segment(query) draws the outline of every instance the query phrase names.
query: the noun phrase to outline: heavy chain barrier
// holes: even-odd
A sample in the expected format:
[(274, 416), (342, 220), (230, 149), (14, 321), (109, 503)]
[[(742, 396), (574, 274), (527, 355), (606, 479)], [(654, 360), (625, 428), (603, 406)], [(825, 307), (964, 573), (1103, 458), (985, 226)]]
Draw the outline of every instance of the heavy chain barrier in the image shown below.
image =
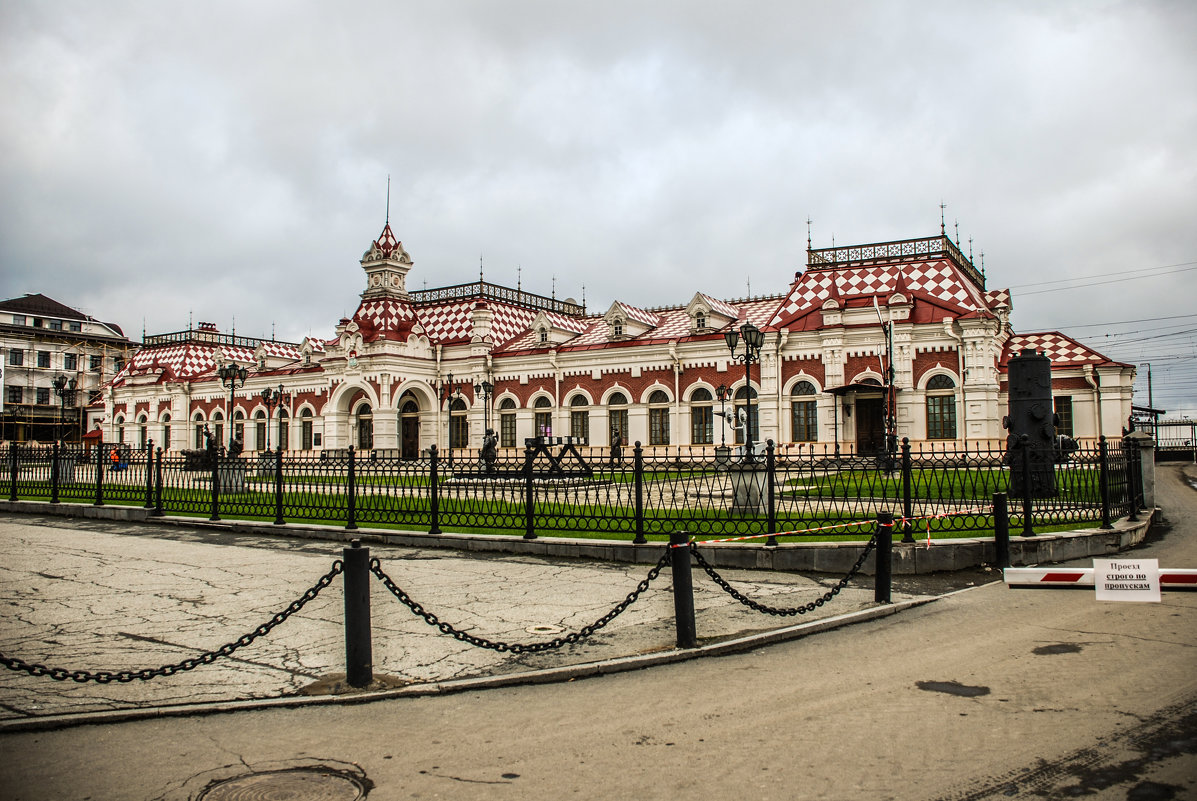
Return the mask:
[(690, 543), (690, 550), (696, 561), (713, 581), (732, 597), (742, 604), (760, 612), (776, 616), (789, 616), (802, 615), (821, 607), (840, 593), (852, 578), (859, 572), (868, 556), (876, 545), (877, 538), (875, 534), (869, 541), (859, 558), (847, 574), (833, 587), (821, 597), (802, 606), (791, 608), (775, 608), (754, 601), (736, 590), (708, 563), (698, 550), (697, 543)]
[(33, 676), (47, 676), (58, 681), (72, 680), (79, 683), (94, 682), (105, 684), (112, 682), (128, 683), (134, 680), (149, 680), (158, 676), (169, 676), (179, 672), (191, 670), (203, 664), (210, 664), (219, 658), (228, 656), (266, 634), (299, 611), (333, 581), (335, 577), (343, 572), (343, 561), (335, 560), (331, 569), (300, 597), (255, 630), (213, 651), (173, 664), (151, 669), (112, 671), (67, 670), (62, 668), (51, 668), (0, 654), (0, 664), (13, 670), (26, 672)]
[(472, 635), (440, 620), (436, 615), (426, 610), (403, 590), (382, 570), (380, 560), (376, 558), (370, 561), (370, 570), (400, 602), (441, 632), (452, 636), (456, 639), (478, 647), (516, 654), (545, 652), (580, 642), (608, 624), (635, 602), (670, 561), (670, 553), (668, 547), (658, 563), (650, 569), (647, 575), (626, 598), (605, 615), (593, 623), (549, 641), (536, 643), (510, 643), (490, 640)]

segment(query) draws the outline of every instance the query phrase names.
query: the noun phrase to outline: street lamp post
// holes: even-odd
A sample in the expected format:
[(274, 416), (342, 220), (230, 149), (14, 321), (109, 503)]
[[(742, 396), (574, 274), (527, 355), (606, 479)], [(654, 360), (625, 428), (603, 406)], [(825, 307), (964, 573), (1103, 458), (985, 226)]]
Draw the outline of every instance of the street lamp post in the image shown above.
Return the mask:
[(61, 406), (60, 411), (59, 439), (60, 443), (64, 443), (63, 430), (65, 426), (65, 410), (68, 405), (74, 407), (78, 383), (76, 378), (72, 377), (68, 379), (65, 375), (60, 374), (55, 376), (52, 382), (56, 394), (60, 399)]
[(237, 365), (231, 361), (224, 364), (217, 372), (223, 386), (229, 390), (229, 402), (226, 412), (229, 428), (228, 449), (231, 450), (234, 435), (233, 420), (233, 407), (236, 389), (244, 386), (248, 373), (247, 367)]
[(726, 448), (726, 427), (725, 402), (731, 394), (730, 390), (726, 385), (722, 384), (716, 389), (716, 394), (721, 406), (721, 447)]
[[(759, 362), (760, 352), (764, 342), (764, 333), (751, 323), (744, 323), (739, 332), (731, 329), (724, 334), (725, 342), (731, 351), (733, 360), (741, 362), (745, 365), (746, 400), (745, 442), (744, 461), (749, 462), (754, 461), (752, 429), (750, 367), (752, 363)], [(744, 354), (736, 356), (736, 347), (742, 337), (744, 344)], [(759, 397), (758, 399), (758, 416), (759, 414)]]
[[(261, 391), (260, 396), (263, 404), (267, 406), (268, 414), (268, 420), (266, 428), (266, 452), (271, 451), (270, 442), (270, 426), (274, 408), (289, 399), (281, 382), (276, 389), (267, 388)], [(280, 439), (280, 450), (283, 444)]]
[(490, 401), (495, 386), (488, 375), (488, 379), (474, 384), (474, 389), (476, 396), (480, 393), (483, 399), (484, 411), (484, 432), (490, 430), (489, 421), (489, 411)]

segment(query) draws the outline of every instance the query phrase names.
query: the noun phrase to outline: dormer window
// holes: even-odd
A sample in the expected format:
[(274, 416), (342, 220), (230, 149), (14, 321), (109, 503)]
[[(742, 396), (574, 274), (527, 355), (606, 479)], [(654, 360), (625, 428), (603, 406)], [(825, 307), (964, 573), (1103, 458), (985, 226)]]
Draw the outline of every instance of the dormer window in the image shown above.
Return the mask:
[(707, 326), (707, 319), (705, 313), (699, 311), (695, 317), (695, 328), (699, 330), (705, 329)]
[(616, 318), (612, 323), (612, 337), (622, 337), (624, 334), (624, 320)]
[(549, 340), (549, 336), (548, 329), (544, 327), (538, 328), (538, 336), (540, 344), (547, 344)]

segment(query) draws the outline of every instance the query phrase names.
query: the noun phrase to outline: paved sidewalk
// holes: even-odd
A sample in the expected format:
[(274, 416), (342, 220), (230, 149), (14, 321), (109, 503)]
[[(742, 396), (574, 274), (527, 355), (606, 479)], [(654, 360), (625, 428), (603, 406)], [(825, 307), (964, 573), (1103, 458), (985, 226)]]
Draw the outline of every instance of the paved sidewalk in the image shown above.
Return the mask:
[[(0, 568), (0, 653), (34, 663), (71, 670), (135, 670), (175, 663), (236, 640), (287, 607), (327, 572), (343, 550), (335, 543), (185, 529), (174, 526), (0, 515), (0, 545), (7, 556)], [(541, 642), (596, 621), (627, 596), (648, 573), (648, 566), (521, 556), (504, 556), (376, 546), (371, 549), (391, 578), (431, 613), (472, 635), (509, 642)], [(293, 696), (344, 671), (343, 594), (339, 576), (319, 596), (265, 637), (210, 665), (148, 681), (101, 684), (59, 681), (0, 668), (0, 722), (43, 716)], [(371, 595), (375, 673), (391, 686), (508, 674), (673, 650), (675, 639), (670, 571), (667, 567), (635, 604), (587, 641), (542, 654), (518, 656), (470, 646), (443, 634), (412, 613), (375, 580)], [(776, 617), (749, 610), (722, 591), (695, 566), (695, 597), (700, 641), (706, 643), (874, 608), (872, 577), (859, 577), (831, 602), (801, 617)], [(743, 570), (720, 570), (737, 589), (762, 604), (795, 608), (821, 597), (838, 578)], [(894, 601), (925, 597), (894, 593)]]

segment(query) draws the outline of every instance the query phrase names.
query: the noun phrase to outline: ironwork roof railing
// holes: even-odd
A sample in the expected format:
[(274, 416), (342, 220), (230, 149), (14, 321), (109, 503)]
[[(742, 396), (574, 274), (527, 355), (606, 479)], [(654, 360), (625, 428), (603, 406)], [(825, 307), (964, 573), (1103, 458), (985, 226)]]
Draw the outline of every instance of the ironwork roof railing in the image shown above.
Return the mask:
[(946, 235), (871, 244), (815, 249), (808, 250), (808, 269), (818, 270), (857, 265), (922, 260), (929, 257), (945, 258), (952, 262), (980, 289), (985, 289), (985, 277), (961, 251), (957, 245)]
[(571, 316), (585, 316), (585, 306), (574, 302), (541, 296), (523, 291), (481, 281), (426, 290), (408, 291), (413, 304), (423, 305), (474, 298), (506, 303)]

